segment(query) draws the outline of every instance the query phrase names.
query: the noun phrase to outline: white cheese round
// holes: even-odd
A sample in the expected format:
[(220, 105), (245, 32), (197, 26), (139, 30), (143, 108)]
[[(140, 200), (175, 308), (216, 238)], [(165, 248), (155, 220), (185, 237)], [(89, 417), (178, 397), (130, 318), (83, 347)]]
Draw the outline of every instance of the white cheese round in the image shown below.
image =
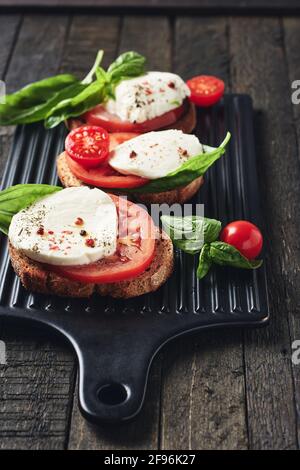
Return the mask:
[(203, 153), (203, 147), (196, 136), (184, 133), (178, 130), (165, 130), (167, 131), (150, 132), (141, 135), (125, 142), (116, 147), (111, 153), (109, 163), (114, 169), (123, 174), (134, 175), (150, 179), (155, 179), (166, 176), (169, 173), (177, 169), (186, 161), (192, 157)]
[(136, 123), (141, 123), (159, 116), (180, 106), (185, 98), (190, 95), (190, 90), (183, 80), (178, 75), (167, 72), (148, 72), (147, 74), (131, 79), (121, 81), (117, 86), (115, 90), (115, 100), (111, 99), (104, 105), (107, 111), (118, 116), (121, 120)]
[(12, 219), (9, 230), (9, 239), (12, 245), (33, 260), (55, 265), (62, 265), (67, 266), (88, 264), (110, 255), (116, 251), (117, 230), (118, 221), (116, 208), (111, 198), (105, 193), (98, 189), (90, 189), (86, 187), (76, 187), (64, 189), (44, 198), (16, 214)]

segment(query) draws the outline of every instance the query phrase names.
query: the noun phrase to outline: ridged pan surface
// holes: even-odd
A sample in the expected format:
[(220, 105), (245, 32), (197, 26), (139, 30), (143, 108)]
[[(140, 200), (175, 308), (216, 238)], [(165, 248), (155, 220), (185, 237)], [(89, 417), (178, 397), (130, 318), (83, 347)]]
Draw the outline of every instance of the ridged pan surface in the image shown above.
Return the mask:
[[(82, 412), (88, 420), (117, 422), (134, 417), (142, 406), (147, 382), (148, 371), (153, 357), (163, 344), (176, 336), (203, 328), (222, 326), (253, 326), (266, 323), (269, 315), (265, 266), (256, 271), (237, 270), (218, 267), (210, 272), (204, 280), (200, 281), (196, 278), (197, 257), (176, 252), (175, 269), (171, 278), (159, 291), (130, 300), (114, 300), (110, 298), (94, 297), (88, 300), (61, 299), (50, 296), (32, 294), (23, 288), (11, 268), (7, 251), (6, 237), (0, 235), (0, 318), (33, 321), (56, 330), (68, 338), (75, 350), (79, 361), (79, 401)], [(202, 142), (214, 146), (220, 143), (228, 129), (233, 134), (226, 154), (206, 173), (204, 185), (192, 203), (205, 203), (205, 216), (219, 219), (224, 223), (237, 219), (248, 219), (260, 225), (260, 206), (258, 193), (253, 131), (253, 117), (251, 99), (245, 95), (227, 95), (221, 103), (213, 108), (199, 112), (196, 132)], [(55, 157), (62, 151), (66, 132), (63, 126), (51, 131), (45, 131), (42, 125), (18, 126), (3, 178), (2, 188), (19, 183), (39, 183), (58, 184), (55, 166)]]

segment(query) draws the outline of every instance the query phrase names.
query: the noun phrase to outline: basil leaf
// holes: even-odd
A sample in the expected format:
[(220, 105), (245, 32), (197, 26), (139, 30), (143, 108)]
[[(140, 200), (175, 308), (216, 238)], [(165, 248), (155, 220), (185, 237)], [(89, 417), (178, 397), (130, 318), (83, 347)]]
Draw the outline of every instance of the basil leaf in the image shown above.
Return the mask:
[(133, 51), (122, 53), (110, 66), (107, 71), (108, 76), (110, 81), (115, 84), (124, 79), (138, 76), (144, 74), (145, 70), (144, 68), (146, 60), (143, 56)]
[(212, 260), (210, 256), (210, 248), (209, 244), (205, 244), (202, 248), (199, 258), (199, 262), (197, 270), (197, 277), (200, 279), (204, 278), (209, 271), (211, 267), (212, 263)]
[(161, 220), (164, 228), (170, 236), (175, 246), (180, 249), (190, 254), (194, 254), (200, 251), (204, 243), (209, 243), (217, 239), (221, 229), (221, 222), (214, 219), (211, 219), (198, 216), (193, 216), (179, 217), (162, 215)]
[(63, 100), (50, 110), (45, 119), (45, 128), (52, 128), (69, 118), (83, 114), (84, 112), (100, 103), (103, 99), (103, 94), (104, 86), (103, 81), (97, 80), (88, 85), (79, 84), (82, 88), (78, 93), (71, 97)]
[(8, 188), (0, 192), (0, 230), (7, 235), (12, 217), (21, 210), (25, 208), (44, 196), (49, 195), (62, 189), (61, 187), (53, 186), (42, 184), (20, 184)]
[(0, 105), (0, 125), (9, 125), (30, 123), (42, 120), (53, 106), (61, 100), (65, 93), (69, 94), (71, 90), (79, 84), (78, 80), (73, 75), (63, 74), (51, 78), (47, 78), (26, 86), (17, 92), (9, 95), (5, 95), (5, 102)]
[(238, 268), (251, 269), (255, 269), (261, 266), (263, 261), (261, 260), (249, 260), (245, 257), (233, 246), (223, 242), (216, 241), (210, 244), (210, 256), (213, 262), (216, 264), (224, 266), (226, 265)]
[(168, 174), (167, 176), (153, 180), (143, 186), (129, 190), (127, 188), (126, 192), (143, 193), (153, 193), (171, 190), (178, 187), (187, 185), (194, 180), (205, 173), (209, 167), (225, 153), (225, 148), (232, 135), (228, 132), (221, 145), (210, 152), (201, 154), (191, 158), (184, 163), (176, 170)]

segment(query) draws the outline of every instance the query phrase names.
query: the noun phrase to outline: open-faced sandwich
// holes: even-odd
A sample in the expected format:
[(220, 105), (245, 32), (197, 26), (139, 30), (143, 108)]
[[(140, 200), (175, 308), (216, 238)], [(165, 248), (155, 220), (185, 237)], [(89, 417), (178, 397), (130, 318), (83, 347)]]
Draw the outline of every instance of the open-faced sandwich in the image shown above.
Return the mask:
[(86, 185), (98, 187), (111, 192), (120, 192), (147, 204), (154, 203), (183, 203), (192, 198), (203, 182), (203, 175), (212, 164), (224, 154), (226, 145), (230, 137), (229, 133), (218, 148), (209, 147), (201, 144), (196, 135), (186, 134), (178, 130), (155, 131), (139, 135), (131, 133), (116, 133), (108, 134), (104, 129), (97, 126), (82, 126), (71, 131), (66, 138), (65, 151), (57, 158), (57, 171), (63, 186), (68, 187)]
[(246, 221), (236, 221), (226, 226), (221, 233), (221, 222), (197, 216), (178, 217), (164, 215), (161, 219), (164, 230), (158, 228), (145, 208), (131, 202), (126, 198), (108, 194), (96, 188), (80, 187), (63, 189), (56, 186), (28, 184), (21, 184), (0, 191), (0, 230), (8, 236), (11, 262), (24, 287), (33, 292), (71, 297), (90, 297), (93, 293), (121, 298), (129, 298), (155, 291), (166, 282), (173, 270), (173, 245), (191, 255), (199, 256), (197, 275), (200, 280), (207, 274), (213, 264), (225, 265), (248, 269), (258, 268), (263, 262), (255, 259), (262, 249), (262, 235), (257, 227)]
[(5, 96), (5, 100), (0, 106), (0, 125), (21, 124), (43, 121), (47, 128), (56, 127), (60, 122), (65, 122), (69, 129), (85, 124), (89, 124), (101, 126), (111, 132), (137, 132), (141, 133), (162, 129), (178, 129), (189, 134), (196, 126), (195, 106), (189, 99), (191, 92), (186, 83), (177, 75), (173, 73), (156, 71), (145, 72), (145, 58), (136, 52), (127, 52), (120, 55), (105, 71), (100, 65), (104, 51), (99, 51), (95, 63), (86, 77), (82, 81), (70, 74), (62, 74), (35, 82), (10, 95)]
[[(63, 189), (57, 187), (37, 185), (30, 189), (45, 196), (13, 216), (8, 230), (9, 250), (12, 264), (23, 285), (31, 291), (73, 297), (87, 297), (95, 293), (125, 298), (138, 296), (156, 290), (168, 279), (173, 269), (173, 246), (169, 237), (158, 230), (146, 210), (125, 199), (107, 194), (96, 188), (82, 187)], [(20, 192), (26, 190), (21, 186)]]

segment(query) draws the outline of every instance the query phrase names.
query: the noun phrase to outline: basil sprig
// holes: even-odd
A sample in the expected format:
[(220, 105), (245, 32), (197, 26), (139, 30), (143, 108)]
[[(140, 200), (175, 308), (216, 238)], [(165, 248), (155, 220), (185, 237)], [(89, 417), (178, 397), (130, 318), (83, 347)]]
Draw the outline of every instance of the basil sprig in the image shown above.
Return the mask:
[(20, 184), (8, 188), (0, 192), (0, 231), (7, 235), (12, 217), (17, 213), (43, 197), (56, 192), (62, 189), (61, 187), (54, 186), (43, 184)]
[(154, 193), (166, 191), (187, 185), (197, 178), (203, 175), (213, 163), (221, 157), (225, 152), (226, 147), (231, 137), (230, 132), (227, 132), (226, 137), (219, 147), (215, 148), (206, 146), (203, 146), (205, 152), (191, 158), (184, 163), (176, 170), (163, 177), (155, 179), (144, 185), (130, 190), (126, 189), (126, 192), (139, 193)]
[(4, 103), (0, 105), (0, 125), (26, 124), (44, 120), (45, 128), (52, 128), (68, 118), (78, 116), (114, 95), (115, 87), (120, 81), (144, 74), (145, 58), (136, 52), (126, 52), (119, 56), (106, 71), (100, 65), (104, 52), (100, 50), (97, 55), (95, 62), (89, 73), (83, 80), (78, 80), (74, 75), (63, 74), (41, 80), (31, 84), (14, 93), (4, 97)]
[(213, 264), (238, 268), (249, 269), (254, 269), (259, 268), (262, 264), (263, 260), (249, 260), (244, 256), (233, 246), (218, 240), (221, 229), (221, 222), (214, 219), (205, 218), (197, 216), (178, 217), (166, 216), (161, 216), (161, 220), (164, 228), (170, 236), (175, 246), (185, 252), (189, 254), (195, 255), (199, 253), (199, 262), (197, 270), (197, 276), (200, 280), (207, 274)]

